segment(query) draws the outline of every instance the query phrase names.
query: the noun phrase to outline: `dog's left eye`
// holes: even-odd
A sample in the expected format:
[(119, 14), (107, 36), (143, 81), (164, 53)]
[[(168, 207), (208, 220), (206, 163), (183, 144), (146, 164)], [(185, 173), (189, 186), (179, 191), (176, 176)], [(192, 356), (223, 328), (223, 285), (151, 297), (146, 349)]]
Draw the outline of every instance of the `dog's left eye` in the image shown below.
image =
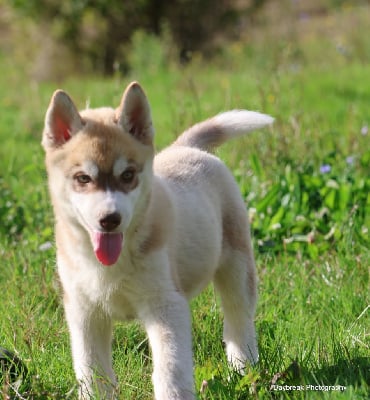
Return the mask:
[(127, 183), (131, 183), (135, 177), (135, 170), (132, 168), (130, 168), (126, 170), (121, 174), (121, 178), (122, 182)]
[(79, 184), (80, 184), (84, 185), (89, 183), (93, 180), (92, 179), (89, 175), (85, 174), (78, 174), (80, 175), (76, 175), (75, 178)]

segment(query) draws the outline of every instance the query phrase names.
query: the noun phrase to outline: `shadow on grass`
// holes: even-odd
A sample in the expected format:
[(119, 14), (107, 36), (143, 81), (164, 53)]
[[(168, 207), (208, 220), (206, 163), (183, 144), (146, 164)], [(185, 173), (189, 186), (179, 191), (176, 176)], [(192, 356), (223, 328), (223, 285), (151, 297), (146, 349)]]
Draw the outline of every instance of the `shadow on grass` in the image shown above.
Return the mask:
[(339, 359), (337, 363), (333, 365), (328, 365), (307, 374), (307, 379), (313, 379), (315, 383), (326, 385), (338, 384), (344, 386), (351, 386), (356, 387), (361, 386), (364, 382), (370, 387), (370, 357), (359, 357), (350, 360), (346, 359)]
[(305, 367), (302, 367), (294, 360), (285, 371), (274, 375), (272, 379), (270, 388), (275, 385), (313, 385), (330, 386), (339, 385), (345, 387), (351, 386), (355, 388), (365, 385), (370, 387), (370, 357), (360, 357), (347, 360), (349, 359), (339, 359), (336, 364), (324, 366), (315, 370), (310, 370)]

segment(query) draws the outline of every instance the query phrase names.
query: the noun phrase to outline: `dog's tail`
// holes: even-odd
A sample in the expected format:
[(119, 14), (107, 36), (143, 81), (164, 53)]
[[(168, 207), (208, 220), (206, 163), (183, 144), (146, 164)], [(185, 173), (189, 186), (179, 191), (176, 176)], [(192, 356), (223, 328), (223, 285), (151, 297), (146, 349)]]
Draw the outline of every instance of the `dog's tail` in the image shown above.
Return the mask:
[(229, 139), (240, 136), (253, 130), (265, 127), (272, 124), (274, 120), (271, 116), (256, 112), (244, 110), (234, 110), (219, 114), (209, 119), (199, 123), (193, 126), (180, 135), (174, 143), (174, 145), (192, 147), (207, 151), (211, 151)]

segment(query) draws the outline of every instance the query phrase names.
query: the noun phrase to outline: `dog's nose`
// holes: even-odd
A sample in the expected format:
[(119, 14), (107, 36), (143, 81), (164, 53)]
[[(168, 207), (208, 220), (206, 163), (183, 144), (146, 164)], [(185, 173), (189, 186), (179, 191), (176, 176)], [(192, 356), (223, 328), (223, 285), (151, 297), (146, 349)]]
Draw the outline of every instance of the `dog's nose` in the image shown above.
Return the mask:
[(108, 232), (112, 231), (118, 227), (120, 225), (121, 221), (121, 217), (119, 213), (118, 214), (117, 212), (106, 215), (104, 218), (100, 219), (100, 225), (104, 230)]

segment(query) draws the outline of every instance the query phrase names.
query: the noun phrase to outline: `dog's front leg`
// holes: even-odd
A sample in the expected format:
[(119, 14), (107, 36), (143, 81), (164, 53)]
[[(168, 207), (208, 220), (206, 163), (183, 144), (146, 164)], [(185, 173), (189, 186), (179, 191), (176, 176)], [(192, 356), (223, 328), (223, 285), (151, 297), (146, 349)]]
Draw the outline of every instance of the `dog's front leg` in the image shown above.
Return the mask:
[(156, 400), (192, 400), (195, 398), (194, 394), (193, 371), (191, 337), (190, 317), (189, 306), (186, 299), (176, 291), (158, 299), (151, 299), (150, 304), (146, 304), (145, 309), (141, 314), (149, 339), (152, 351), (153, 361), (154, 366), (153, 377), (154, 392)]
[(65, 303), (65, 311), (70, 333), (73, 361), (75, 373), (80, 386), (79, 391), (79, 398), (83, 400), (93, 398), (96, 394), (101, 399), (110, 400), (115, 398), (115, 391), (116, 379), (112, 367), (111, 343), (112, 331), (112, 323), (110, 318), (101, 310), (86, 303), (81, 304), (81, 302), (73, 301), (69, 298)]

